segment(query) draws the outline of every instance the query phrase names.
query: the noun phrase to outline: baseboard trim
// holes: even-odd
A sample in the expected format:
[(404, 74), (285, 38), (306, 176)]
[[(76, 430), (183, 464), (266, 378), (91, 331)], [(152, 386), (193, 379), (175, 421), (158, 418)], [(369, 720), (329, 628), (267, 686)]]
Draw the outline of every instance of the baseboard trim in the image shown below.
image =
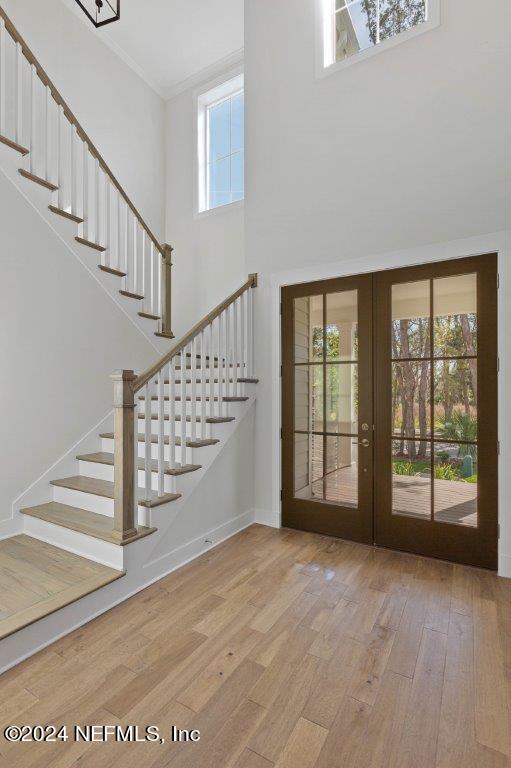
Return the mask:
[(498, 561), (498, 576), (505, 578), (511, 578), (511, 555), (499, 554)]
[(23, 523), (18, 519), (10, 518), (5, 520), (0, 521), (0, 540), (12, 537), (23, 533)]
[(275, 511), (256, 509), (254, 512), (254, 522), (271, 527), (276, 528), (281, 528), (280, 510)]

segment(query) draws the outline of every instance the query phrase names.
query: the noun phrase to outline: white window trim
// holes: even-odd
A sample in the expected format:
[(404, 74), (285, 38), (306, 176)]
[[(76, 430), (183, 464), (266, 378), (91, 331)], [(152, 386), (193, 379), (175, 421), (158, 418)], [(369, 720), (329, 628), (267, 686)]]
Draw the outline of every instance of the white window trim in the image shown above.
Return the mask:
[(365, 61), (371, 57), (436, 28), (440, 25), (440, 0), (427, 0), (427, 21), (380, 42), (374, 46), (354, 54), (346, 59), (336, 62), (333, 47), (334, 36), (333, 31), (333, 24), (335, 4), (335, 0), (316, 0), (316, 77), (321, 78), (326, 77), (361, 61)]
[(208, 113), (208, 108), (243, 91), (244, 87), (244, 77), (242, 69), (239, 67), (203, 86), (195, 92), (194, 97), (196, 111), (194, 120), (196, 132), (196, 181), (194, 215), (197, 219), (212, 215), (244, 205), (244, 200), (236, 201), (212, 208), (207, 208), (208, 168), (208, 129), (207, 125)]

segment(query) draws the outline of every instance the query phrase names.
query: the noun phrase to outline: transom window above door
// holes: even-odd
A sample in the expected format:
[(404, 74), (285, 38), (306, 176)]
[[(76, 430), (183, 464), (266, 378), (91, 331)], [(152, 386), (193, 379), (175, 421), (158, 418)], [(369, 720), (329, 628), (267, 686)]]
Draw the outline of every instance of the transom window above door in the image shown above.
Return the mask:
[(244, 101), (243, 76), (240, 75), (212, 89), (199, 97), (198, 122), (199, 145), (198, 149), (199, 163), (199, 213), (244, 200)]
[(324, 67), (366, 57), (373, 54), (375, 49), (383, 49), (438, 25), (439, 21), (439, 0), (319, 0), (323, 5), (323, 27)]

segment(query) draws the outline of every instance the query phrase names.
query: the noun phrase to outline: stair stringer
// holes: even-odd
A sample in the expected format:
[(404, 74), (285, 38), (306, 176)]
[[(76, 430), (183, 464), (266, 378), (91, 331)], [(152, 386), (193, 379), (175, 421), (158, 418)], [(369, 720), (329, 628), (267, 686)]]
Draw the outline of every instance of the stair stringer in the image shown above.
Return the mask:
[(52, 231), (108, 295), (117, 306), (149, 342), (159, 356), (169, 349), (169, 341), (155, 336), (158, 326), (156, 322), (138, 316), (139, 306), (137, 302), (120, 294), (121, 281), (119, 277), (101, 271), (98, 267), (101, 255), (96, 251), (86, 246), (78, 244), (74, 239), (78, 232), (76, 224), (52, 213), (48, 207), (52, 201), (52, 192), (26, 179), (18, 171), (24, 165), (19, 153), (0, 142), (0, 170), (16, 189), (45, 222)]

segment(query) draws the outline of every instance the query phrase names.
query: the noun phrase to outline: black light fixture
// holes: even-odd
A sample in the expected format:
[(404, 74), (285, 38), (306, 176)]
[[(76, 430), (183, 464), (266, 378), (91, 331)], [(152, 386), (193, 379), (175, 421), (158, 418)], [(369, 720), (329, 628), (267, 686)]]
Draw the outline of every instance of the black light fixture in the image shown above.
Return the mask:
[(120, 0), (76, 0), (77, 3), (85, 13), (96, 28), (109, 24), (120, 19)]

